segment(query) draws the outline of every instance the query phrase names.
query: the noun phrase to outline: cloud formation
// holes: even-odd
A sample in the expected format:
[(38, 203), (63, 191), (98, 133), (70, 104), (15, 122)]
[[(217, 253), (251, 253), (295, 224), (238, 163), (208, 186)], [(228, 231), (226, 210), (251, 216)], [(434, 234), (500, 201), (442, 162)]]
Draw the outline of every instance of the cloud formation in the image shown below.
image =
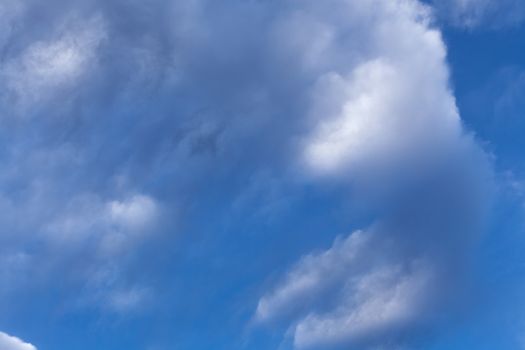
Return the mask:
[(0, 348), (3, 350), (37, 350), (37, 348), (31, 344), (23, 342), (23, 341), (18, 338), (14, 337), (2, 332), (0, 332)]
[[(152, 297), (166, 275), (153, 287), (141, 267), (154, 255), (167, 252), (179, 235), (179, 219), (183, 228), (226, 221), (233, 211), (262, 213), (268, 217), (286, 206), (283, 193), (323, 191), (334, 185), (348, 200), (364, 207), (375, 224), (340, 238), (323, 251), (304, 255), (259, 301), (254, 317), (261, 323), (283, 322), (297, 348), (349, 345), (361, 348), (403, 343), (397, 334), (414, 334), (431, 318), (437, 305), (447, 308), (446, 299), (460, 283), (486, 202), (488, 165), (483, 153), (463, 128), (450, 87), (445, 47), (430, 7), (415, 0), (239, 1), (216, 2), (209, 0), (175, 1), (72, 1), (50, 0), (44, 5), (32, 0), (0, 4), (0, 51), (0, 102), (5, 129), (0, 130), (0, 217), (2, 223), (0, 259), (14, 267), (0, 274), (14, 290), (24, 284), (51, 285), (51, 276), (63, 276), (65, 299), (72, 304), (93, 303), (118, 313), (136, 309)], [(201, 244), (217, 244), (215, 230), (208, 227)], [(336, 232), (320, 232), (316, 235), (332, 237)], [(32, 23), (26, 29), (16, 23)], [(232, 224), (231, 232), (243, 231)], [(141, 263), (133, 260), (142, 253)], [(149, 254), (143, 247), (151, 243)]]
[[(483, 153), (463, 130), (453, 95), (449, 88), (446, 51), (439, 32), (431, 27), (432, 19), (428, 8), (411, 1), (377, 2), (342, 1), (333, 3), (332, 12), (305, 5), (303, 17), (318, 25), (339, 24), (330, 31), (328, 39), (348, 31), (361, 34), (362, 41), (350, 48), (340, 45), (325, 45), (312, 98), (310, 113), (314, 127), (304, 144), (305, 166), (314, 176), (347, 183), (355, 189), (353, 194), (376, 209), (377, 223), (371, 228), (353, 233), (336, 241), (329, 250), (303, 257), (287, 274), (278, 286), (260, 299), (255, 316), (259, 322), (288, 321), (292, 341), (296, 348), (336, 348), (340, 346), (363, 349), (370, 349), (388, 344), (403, 345), (417, 339), (416, 334), (435, 318), (436, 308), (447, 308), (448, 299), (461, 288), (461, 276), (468, 268), (468, 255), (476, 241), (489, 187), (489, 170)], [(337, 12), (359, 13), (362, 22), (337, 23)], [(352, 64), (351, 58), (343, 66), (325, 59), (340, 56), (361, 58)], [(401, 335), (412, 334), (407, 341)], [(313, 43), (321, 41), (314, 36)]]
[(372, 344), (382, 345), (380, 338), (392, 336), (409, 325), (416, 326), (415, 322), (422, 323), (422, 316), (430, 310), (425, 304), (435, 296), (433, 291), (437, 288), (433, 267), (422, 260), (407, 260), (402, 257), (392, 237), (385, 236), (380, 238), (372, 232), (357, 231), (345, 238), (339, 238), (330, 249), (323, 252), (306, 256), (289, 272), (284, 282), (274, 291), (260, 300), (257, 309), (256, 316), (259, 321), (268, 321), (273, 318), (296, 314), (302, 315), (293, 330), (294, 345), (298, 348), (323, 347), (341, 344), (364, 346)]

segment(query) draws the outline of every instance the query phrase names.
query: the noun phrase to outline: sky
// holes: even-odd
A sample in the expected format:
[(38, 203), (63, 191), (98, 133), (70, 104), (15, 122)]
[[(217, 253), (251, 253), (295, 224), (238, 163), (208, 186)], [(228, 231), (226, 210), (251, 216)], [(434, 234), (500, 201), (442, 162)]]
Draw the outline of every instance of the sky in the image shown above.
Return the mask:
[(525, 2), (521, 0), (155, 0), (1, 0), (0, 11), (0, 350), (304, 350), (406, 350), (525, 349), (525, 256)]

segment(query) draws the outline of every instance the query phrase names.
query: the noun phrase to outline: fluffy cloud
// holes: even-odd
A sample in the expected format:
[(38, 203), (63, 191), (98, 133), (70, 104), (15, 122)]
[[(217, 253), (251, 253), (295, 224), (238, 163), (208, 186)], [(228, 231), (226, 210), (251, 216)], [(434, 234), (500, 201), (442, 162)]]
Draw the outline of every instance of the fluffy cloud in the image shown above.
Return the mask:
[(18, 338), (14, 337), (2, 332), (0, 332), (0, 348), (3, 350), (36, 350), (37, 348), (31, 344), (23, 342), (23, 341)]
[[(415, 1), (402, 1), (389, 3), (374, 1), (366, 5), (358, 1), (335, 1), (329, 10), (319, 4), (307, 1), (302, 4), (301, 9), (288, 15), (273, 30), (280, 31), (277, 45), (302, 66), (303, 75), (313, 82), (304, 92), (308, 99), (305, 133), (301, 137), (298, 162), (305, 172), (317, 178), (350, 182), (357, 191), (363, 192), (363, 201), (378, 196), (382, 199), (408, 184), (419, 180), (422, 172), (431, 172), (452, 154), (465, 152), (456, 150), (468, 148), (471, 141), (464, 134), (455, 101), (449, 87), (449, 71), (445, 60), (446, 50), (439, 31), (432, 27), (432, 15), (429, 8)], [(303, 33), (294, 27), (297, 20), (308, 27), (320, 27), (309, 35), (307, 40), (302, 38)], [(322, 55), (316, 59), (302, 60), (316, 54), (322, 44)], [(346, 22), (340, 16), (341, 12), (347, 14)], [(356, 38), (350, 42), (343, 41), (347, 37)]]
[[(439, 283), (454, 264), (459, 271), (467, 265), (461, 258), (464, 247), (469, 247), (479, 209), (484, 166), (481, 152), (465, 134), (449, 87), (446, 51), (439, 31), (432, 27), (431, 9), (414, 0), (234, 1), (220, 4), (210, 0), (175, 1), (72, 1), (50, 0), (44, 5), (28, 0), (21, 8), (0, 5), (8, 30), (0, 38), (3, 50), (0, 66), (0, 101), (6, 126), (0, 132), (0, 215), (3, 223), (1, 260), (16, 263), (31, 283), (52, 284), (50, 276), (63, 275), (65, 298), (98, 303), (117, 311), (127, 311), (148, 300), (155, 291), (142, 281), (151, 277), (139, 272), (150, 259), (143, 255), (137, 271), (131, 271), (134, 256), (156, 237), (163, 237), (148, 253), (172, 255), (175, 212), (190, 229), (195, 222), (211, 226), (200, 238), (210, 245), (217, 241), (213, 218), (230, 215), (230, 206), (261, 206), (254, 211), (272, 214), (284, 207), (281, 194), (295, 190), (281, 187), (307, 185), (322, 193), (328, 181), (352, 196), (351, 201), (367, 204), (378, 225), (341, 239), (323, 253), (307, 254), (273, 291), (261, 298), (255, 316), (260, 323), (284, 319), (298, 347), (323, 346), (339, 343), (380, 346), (385, 339), (412, 332), (444, 295)], [(0, 270), (0, 277), (12, 280), (12, 274)], [(19, 29), (17, 22), (33, 24)]]
[[(289, 272), (277, 288), (260, 299), (255, 316), (259, 322), (287, 321), (295, 348), (325, 348), (342, 346), (369, 349), (388, 344), (403, 345), (401, 334), (414, 334), (431, 319), (437, 304), (444, 309), (451, 291), (461, 287), (461, 276), (468, 266), (468, 253), (474, 244), (486, 197), (488, 172), (483, 154), (463, 130), (454, 99), (449, 87), (445, 48), (439, 32), (431, 27), (432, 20), (429, 9), (414, 1), (374, 2), (334, 1), (330, 10), (321, 11), (309, 2), (303, 8), (302, 19), (322, 28), (302, 49), (303, 57), (315, 56), (320, 44), (323, 48), (323, 59), (308, 60), (305, 69), (317, 75), (311, 95), (309, 114), (313, 129), (302, 141), (303, 159), (306, 170), (317, 178), (334, 180), (349, 184), (354, 188), (353, 195), (377, 209), (377, 224), (364, 232), (357, 232), (335, 242), (326, 252), (304, 256)], [(359, 39), (352, 46), (338, 45), (335, 38), (343, 33)], [(337, 23), (338, 13), (358, 13), (361, 20)], [(338, 57), (348, 57), (345, 65), (339, 62)]]
[(342, 345), (359, 348), (371, 348), (387, 344), (398, 344), (407, 330), (423, 329), (431, 319), (436, 306), (446, 297), (441, 284), (453, 281), (443, 274), (443, 263), (433, 259), (422, 249), (413, 255), (397, 240), (405, 238), (392, 232), (381, 232), (385, 227), (377, 227), (366, 232), (357, 231), (345, 238), (338, 238), (331, 248), (325, 251), (305, 256), (288, 272), (286, 277), (276, 289), (259, 300), (255, 317), (258, 322), (268, 322), (276, 320), (288, 320), (292, 325), (290, 330), (295, 348), (330, 348)]
[[(460, 121), (453, 97), (448, 88), (448, 71), (444, 61), (445, 49), (439, 32), (426, 27), (428, 24), (424, 17), (429, 15), (412, 2), (413, 8), (382, 6), (384, 22), (371, 25), (370, 39), (375, 45), (362, 45), (370, 58), (359, 64), (333, 68), (319, 77), (313, 96), (314, 105), (312, 118), (319, 121), (313, 134), (306, 144), (306, 155), (308, 163), (316, 172), (327, 173), (342, 171), (347, 174), (357, 173), (363, 169), (372, 169), (379, 172), (392, 171), (391, 166), (398, 166), (404, 162), (413, 163), (457, 142), (461, 131)], [(344, 55), (345, 47), (328, 50), (333, 55)], [(395, 38), (410, 38), (396, 46), (391, 44)], [(417, 49), (418, 55), (413, 54)]]
[(358, 279), (346, 288), (353, 289), (352, 293), (344, 298), (335, 310), (326, 314), (309, 314), (297, 324), (294, 335), (294, 343), (297, 348), (332, 345), (342, 343), (350, 345), (364, 342), (368, 343), (377, 336), (391, 335), (418, 319), (425, 310), (419, 307), (423, 298), (430, 294), (431, 289), (430, 276), (426, 270), (418, 271), (419, 267), (408, 267), (417, 271), (404, 272), (400, 266), (391, 266), (384, 269), (376, 270)]

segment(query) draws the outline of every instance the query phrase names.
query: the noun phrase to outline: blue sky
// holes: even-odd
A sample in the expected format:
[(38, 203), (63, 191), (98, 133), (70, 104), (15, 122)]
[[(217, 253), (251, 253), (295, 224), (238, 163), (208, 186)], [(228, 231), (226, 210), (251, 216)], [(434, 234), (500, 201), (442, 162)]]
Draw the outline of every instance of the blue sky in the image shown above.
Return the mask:
[(60, 350), (343, 349), (384, 350), (525, 349), (525, 309), (520, 302), (525, 289), (525, 161), (523, 157), (525, 124), (525, 3), (521, 0), (222, 0), (113, 0), (5, 0), (0, 3), (0, 305), (0, 350)]

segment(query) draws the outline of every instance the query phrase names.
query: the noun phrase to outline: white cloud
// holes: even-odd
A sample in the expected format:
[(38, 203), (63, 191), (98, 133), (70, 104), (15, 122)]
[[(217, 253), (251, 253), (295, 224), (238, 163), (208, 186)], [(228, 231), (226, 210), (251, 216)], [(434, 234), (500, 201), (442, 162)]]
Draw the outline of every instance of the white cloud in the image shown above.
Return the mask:
[(157, 204), (151, 197), (143, 195), (135, 195), (125, 201), (111, 201), (108, 205), (108, 209), (110, 214), (111, 220), (124, 228), (134, 230), (138, 230), (143, 228), (150, 224), (157, 215), (158, 211)]
[[(37, 39), (12, 50), (0, 72), (4, 79), (2, 106), (32, 108), (59, 97), (58, 104), (71, 102), (71, 109), (52, 106), (41, 115), (68, 114), (68, 123), (22, 124), (9, 140), (18, 154), (3, 167), (14, 173), (1, 182), (13, 187), (13, 200), (0, 203), (24, 222), (17, 230), (30, 233), (19, 241), (47, 243), (31, 263), (41, 276), (40, 261), (61, 266), (55, 269), (87, 283), (87, 298), (117, 310), (128, 310), (144, 302), (149, 290), (125, 278), (122, 265), (155, 224), (161, 207), (155, 199), (143, 194), (113, 197), (115, 187), (108, 179), (120, 170), (149, 189), (168, 182), (166, 197), (175, 196), (179, 189), (191, 203), (208, 204), (209, 186), (224, 186), (224, 197), (244, 186), (246, 177), (253, 169), (268, 168), (283, 176), (281, 164), (290, 164), (290, 145), (301, 139), (298, 159), (312, 175), (372, 182), (373, 187), (396, 186), (391, 173), (401, 170), (415, 175), (424, 168), (418, 164), (455, 147), (461, 139), (461, 124), (448, 83), (446, 51), (439, 32), (431, 27), (430, 9), (414, 0), (287, 0), (282, 3), (234, 0), (232, 8), (204, 0), (176, 3), (170, 16), (157, 16), (170, 11), (165, 2), (127, 4), (124, 18), (120, 2), (108, 2), (100, 7), (110, 21), (111, 45), (102, 45), (107, 32), (102, 20), (87, 16), (41, 35), (26, 34), (26, 40)], [(408, 326), (419, 318), (432, 294), (424, 293), (433, 282), (433, 270), (412, 253), (404, 257), (397, 250), (412, 237), (399, 235), (400, 244), (380, 240), (373, 232), (360, 232), (335, 242), (331, 249), (305, 257), (288, 273), (282, 284), (259, 300), (255, 318), (261, 322), (290, 317), (295, 342), (300, 348), (339, 341), (364, 342), (393, 325)], [(23, 167), (25, 160), (51, 146), (68, 144), (85, 160), (72, 166), (70, 159), (57, 159), (51, 166), (48, 159)], [(74, 97), (97, 63), (104, 67), (93, 78), (91, 89), (79, 102)], [(59, 23), (63, 17), (62, 2), (56, 2), (49, 22)], [(199, 127), (184, 129), (185, 120), (198, 121)], [(44, 241), (30, 235), (44, 227)], [(103, 48), (105, 60), (98, 61), (99, 48)], [(201, 118), (192, 112), (205, 108)], [(165, 77), (175, 70), (175, 81)], [(33, 31), (47, 27), (36, 24)], [(94, 188), (97, 194), (84, 195)], [(170, 23), (157, 22), (167, 17)], [(266, 187), (260, 192), (271, 195)]]
[(51, 98), (62, 89), (75, 87), (78, 81), (95, 63), (97, 48), (105, 37), (104, 24), (101, 18), (97, 17), (91, 19), (78, 21), (74, 19), (65, 21), (52, 38), (34, 42), (18, 55), (1, 66), (0, 75), (5, 81), (6, 93), (16, 98), (18, 108), (23, 111)]
[[(317, 178), (348, 181), (357, 189), (351, 193), (364, 202), (378, 198), (378, 224), (372, 229), (352, 234), (346, 239), (336, 241), (331, 248), (321, 253), (308, 255), (289, 271), (281, 284), (259, 300), (255, 317), (260, 322), (288, 321), (295, 348), (325, 348), (342, 345), (365, 349), (391, 344), (398, 346), (399, 335), (412, 332), (425, 324), (434, 306), (442, 302), (449, 291), (439, 287), (448, 277), (445, 272), (453, 254), (464, 248), (472, 222), (464, 223), (456, 216), (458, 211), (469, 217), (475, 217), (478, 203), (470, 202), (485, 163), (476, 156), (480, 151), (464, 132), (454, 97), (449, 86), (449, 71), (446, 61), (446, 48), (439, 31), (432, 26), (433, 20), (431, 9), (417, 1), (333, 0), (329, 5), (305, 1), (302, 8), (289, 17), (292, 24), (280, 26), (282, 40), (295, 50), (296, 63), (313, 82), (308, 113), (311, 130), (303, 139), (300, 158), (307, 172)], [(303, 35), (293, 24), (300, 17), (301, 28), (319, 28)], [(467, 188), (473, 192), (464, 197), (456, 188)], [(474, 173), (462, 186), (457, 183)], [(458, 270), (462, 260), (457, 258)]]
[[(373, 173), (389, 172), (408, 163), (412, 164), (428, 157), (430, 153), (440, 152), (444, 147), (459, 142), (461, 131), (461, 124), (454, 99), (448, 87), (449, 72), (445, 60), (445, 47), (439, 32), (429, 27), (430, 15), (428, 9), (414, 1), (397, 1), (389, 2), (373, 1), (365, 3), (340, 1), (334, 8), (341, 7), (340, 11), (355, 11), (368, 20), (357, 23), (364, 28), (355, 29), (355, 25), (350, 22), (332, 30), (336, 36), (348, 31), (356, 33), (360, 47), (351, 47), (332, 45), (323, 51), (324, 60), (314, 60), (318, 65), (319, 77), (312, 95), (311, 118), (315, 126), (311, 136), (305, 140), (304, 153), (308, 167), (316, 173), (324, 175), (342, 174), (356, 177), (362, 171), (364, 177)], [(316, 19), (328, 25), (337, 14)], [(345, 65), (338, 62), (340, 56), (349, 58), (349, 62)], [(316, 48), (308, 47), (307, 53)], [(352, 57), (358, 56), (354, 63)]]
[(350, 285), (346, 286), (351, 292), (345, 295), (341, 305), (335, 310), (326, 314), (311, 314), (299, 321), (294, 334), (294, 343), (297, 348), (305, 348), (330, 344), (358, 342), (360, 341), (369, 342), (371, 337), (384, 334), (390, 328), (403, 330), (407, 323), (420, 319), (423, 309), (420, 304), (429, 290), (432, 275), (422, 267), (412, 266), (415, 271), (406, 272), (398, 265), (377, 269), (363, 276), (351, 281)]
[[(381, 168), (385, 166), (398, 166), (401, 162), (416, 156), (425, 157), (441, 145), (454, 142), (460, 131), (459, 118), (452, 97), (442, 90), (440, 84), (445, 79), (439, 79), (434, 84), (431, 80), (426, 87), (408, 71), (408, 67), (395, 67), (385, 59), (368, 62), (356, 68), (351, 77), (345, 78), (333, 73), (323, 77), (318, 90), (323, 94), (333, 92), (344, 95), (336, 108), (341, 112), (334, 116), (318, 116), (321, 121), (316, 132), (306, 145), (306, 153), (308, 162), (315, 171), (325, 174), (338, 173), (342, 170), (355, 171), (366, 167)], [(427, 101), (411, 102), (415, 95)], [(441, 95), (443, 100), (430, 102), (432, 94), (437, 100)]]
[(0, 349), (5, 350), (37, 350), (37, 348), (31, 344), (23, 342), (21, 339), (14, 337), (2, 332), (0, 332)]
[(108, 311), (119, 312), (126, 312), (139, 309), (149, 294), (148, 288), (139, 285), (129, 288), (126, 282), (122, 280), (123, 264), (121, 260), (132, 252), (155, 231), (157, 221), (160, 217), (160, 205), (153, 197), (143, 194), (128, 195), (118, 200), (104, 200), (100, 196), (92, 195), (80, 195), (74, 198), (53, 217), (47, 219), (43, 235), (48, 245), (60, 251), (60, 255), (55, 258), (59, 264), (74, 258), (76, 254), (81, 254), (83, 258), (83, 269), (75, 272), (76, 277), (81, 276), (85, 290), (78, 303), (74, 302), (75, 305), (95, 304)]
[(307, 256), (291, 269), (284, 281), (271, 293), (260, 299), (256, 313), (256, 320), (266, 322), (279, 318), (290, 318), (293, 324), (292, 331), (294, 343), (297, 348), (324, 348), (343, 343), (359, 345), (364, 348), (373, 345), (381, 345), (382, 336), (395, 336), (395, 332), (424, 321), (425, 312), (429, 310), (428, 302), (433, 298), (432, 288), (436, 286), (436, 276), (430, 264), (419, 259), (400, 253), (396, 242), (373, 230), (366, 232), (355, 232), (345, 239), (338, 239), (331, 248), (323, 252)]
[(267, 321), (298, 308), (314, 296), (321, 294), (324, 289), (329, 288), (331, 284), (338, 283), (340, 279), (344, 277), (351, 265), (355, 263), (358, 257), (362, 257), (365, 252), (363, 249), (369, 242), (369, 236), (362, 232), (355, 232), (344, 240), (337, 240), (334, 244), (332, 248), (320, 254), (310, 255), (303, 258), (287, 275), (285, 282), (274, 292), (264, 297), (259, 301), (256, 313), (256, 318), (260, 321)]
[(95, 195), (79, 195), (71, 200), (61, 213), (57, 214), (46, 226), (48, 238), (60, 244), (69, 242), (76, 244), (81, 241), (98, 237), (109, 250), (109, 242), (125, 244), (127, 240), (131, 243), (140, 237), (141, 233), (146, 233), (153, 228), (158, 217), (160, 208), (156, 200), (148, 195), (139, 194), (129, 196), (122, 200), (105, 200)]

